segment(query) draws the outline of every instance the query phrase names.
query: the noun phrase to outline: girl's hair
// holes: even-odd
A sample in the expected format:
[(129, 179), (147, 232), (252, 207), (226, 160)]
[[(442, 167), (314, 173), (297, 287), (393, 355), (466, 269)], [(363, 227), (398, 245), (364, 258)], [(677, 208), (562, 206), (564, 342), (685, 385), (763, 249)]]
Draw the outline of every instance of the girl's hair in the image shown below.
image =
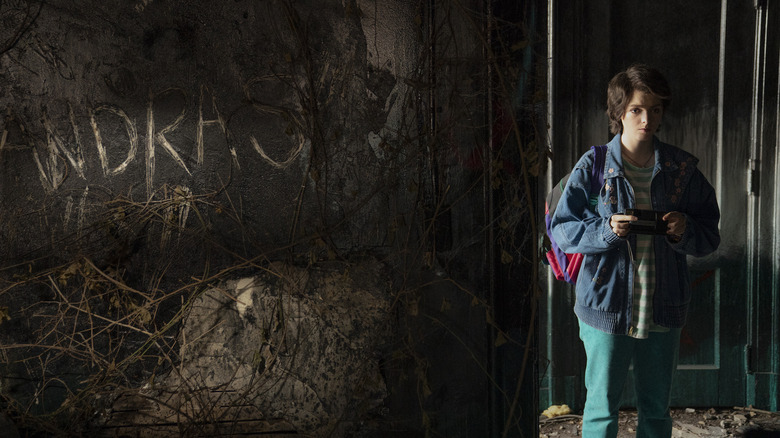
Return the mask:
[(621, 120), (626, 110), (634, 91), (640, 91), (654, 95), (661, 100), (664, 110), (671, 101), (671, 92), (667, 80), (658, 70), (643, 64), (633, 64), (625, 70), (615, 75), (609, 83), (607, 93), (607, 113), (610, 123), (610, 131), (614, 134), (622, 133), (623, 129)]

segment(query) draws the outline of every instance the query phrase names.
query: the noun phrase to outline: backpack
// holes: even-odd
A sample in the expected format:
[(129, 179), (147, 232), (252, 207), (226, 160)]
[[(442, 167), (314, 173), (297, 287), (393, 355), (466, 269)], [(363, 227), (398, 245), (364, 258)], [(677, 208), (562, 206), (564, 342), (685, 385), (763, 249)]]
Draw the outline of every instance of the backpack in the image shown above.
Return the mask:
[[(551, 220), (570, 175), (567, 174), (555, 185), (547, 196), (545, 206), (545, 213), (546, 233), (549, 243), (546, 253), (546, 260), (553, 272), (557, 280), (562, 280), (572, 284), (576, 282), (584, 255), (579, 253), (567, 254), (561, 250), (553, 238), (551, 230)], [(594, 151), (594, 163), (591, 170), (590, 205), (594, 206), (597, 201), (600, 189), (604, 182), (604, 168), (606, 156), (607, 145), (591, 146)]]

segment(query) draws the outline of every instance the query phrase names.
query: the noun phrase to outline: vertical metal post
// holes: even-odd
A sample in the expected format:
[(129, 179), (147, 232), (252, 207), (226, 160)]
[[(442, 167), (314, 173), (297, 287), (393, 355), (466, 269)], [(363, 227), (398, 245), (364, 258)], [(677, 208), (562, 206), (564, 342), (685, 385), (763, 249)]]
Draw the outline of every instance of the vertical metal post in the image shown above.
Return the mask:
[[(555, 20), (557, 8), (557, 4), (556, 0), (548, 0), (547, 23), (547, 38), (548, 42), (547, 55), (547, 147), (554, 151), (554, 128), (555, 96), (556, 90), (555, 86), (556, 56)], [(549, 325), (554, 319), (554, 315), (555, 305), (553, 299), (554, 278), (550, 270), (546, 270), (546, 320)], [(553, 171), (552, 154), (547, 154), (547, 173), (544, 180), (543, 187), (543, 193), (549, 193), (553, 186)], [(549, 339), (545, 342), (546, 350), (546, 357), (550, 358), (554, 357), (554, 344)]]
[(755, 363), (753, 356), (755, 351), (750, 345), (754, 342), (756, 321), (755, 304), (755, 295), (758, 289), (758, 265), (759, 249), (757, 243), (760, 223), (758, 215), (759, 193), (760, 184), (759, 180), (761, 157), (761, 132), (760, 128), (763, 122), (763, 116), (760, 105), (762, 99), (765, 52), (765, 20), (764, 7), (756, 2), (756, 18), (754, 52), (753, 78), (751, 112), (750, 139), (750, 154), (747, 172), (748, 190), (746, 249), (748, 255), (747, 266), (747, 341), (745, 366), (748, 376), (746, 380), (746, 401), (750, 404), (755, 402), (755, 381), (752, 364)]
[(780, 96), (780, 55), (778, 51), (777, 32), (780, 10), (776, 2), (755, 1), (756, 17), (753, 86), (751, 117), (748, 204), (747, 243), (748, 259), (748, 344), (746, 362), (748, 369), (746, 395), (747, 403), (764, 407), (771, 410), (777, 410), (780, 403), (780, 357), (780, 323), (776, 315), (780, 305), (780, 275), (777, 271), (780, 264), (780, 238), (776, 231), (780, 225), (780, 149)]
[(780, 308), (780, 244), (780, 236), (777, 232), (780, 227), (780, 176), (780, 96), (780, 59), (777, 41), (777, 26), (780, 21), (780, 9), (777, 2), (773, 2), (771, 8), (765, 1), (763, 9), (766, 16), (766, 33), (773, 33), (772, 37), (766, 38), (774, 43), (766, 51), (773, 54), (774, 63), (768, 64), (770, 68), (775, 69), (772, 81), (774, 88), (772, 92), (774, 100), (774, 108), (769, 109), (775, 127), (773, 142), (769, 147), (773, 152), (774, 167), (773, 174), (772, 224), (771, 225), (772, 232), (771, 271), (771, 292), (764, 295), (768, 300), (771, 307), (771, 318), (763, 320), (767, 326), (766, 330), (761, 330), (762, 335), (767, 333), (769, 339), (762, 339), (763, 344), (769, 344), (766, 352), (768, 365), (766, 372), (768, 395), (767, 406), (768, 410), (777, 411), (780, 407), (780, 319), (776, 316)]

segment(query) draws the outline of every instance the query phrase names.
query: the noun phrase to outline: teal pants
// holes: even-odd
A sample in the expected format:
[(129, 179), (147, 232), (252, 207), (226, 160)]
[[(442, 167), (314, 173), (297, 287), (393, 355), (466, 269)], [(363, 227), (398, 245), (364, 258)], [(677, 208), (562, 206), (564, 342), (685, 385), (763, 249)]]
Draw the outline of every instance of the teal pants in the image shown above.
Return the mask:
[(603, 332), (579, 321), (580, 337), (584, 345), (587, 359), (585, 377), (587, 393), (583, 416), (582, 438), (615, 438), (618, 432), (618, 416), (624, 387), (632, 361), (637, 401), (638, 425), (636, 434), (637, 438), (659, 438), (672, 437), (672, 421), (669, 408), (673, 375), (677, 365), (681, 329), (672, 329), (667, 332), (651, 332), (647, 339), (638, 339), (625, 335), (614, 335)]

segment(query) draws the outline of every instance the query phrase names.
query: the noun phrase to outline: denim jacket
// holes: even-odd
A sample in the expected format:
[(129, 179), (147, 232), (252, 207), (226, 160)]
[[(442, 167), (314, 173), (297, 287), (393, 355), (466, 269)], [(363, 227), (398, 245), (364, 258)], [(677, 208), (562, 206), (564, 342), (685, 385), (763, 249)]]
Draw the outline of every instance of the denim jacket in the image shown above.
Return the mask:
[[(574, 167), (551, 222), (553, 237), (564, 252), (585, 254), (575, 289), (576, 293), (575, 313), (583, 322), (607, 333), (628, 334), (632, 318), (634, 273), (632, 255), (636, 253), (636, 235), (630, 234), (625, 238), (618, 237), (610, 228), (610, 217), (635, 206), (634, 192), (625, 175), (622, 162), (620, 135), (616, 136), (609, 142), (604, 171), (604, 183), (599, 193), (595, 212), (589, 205), (590, 170), (594, 159), (593, 149), (583, 155)], [(673, 329), (684, 326), (691, 296), (686, 255), (701, 257), (716, 250), (720, 242), (719, 227), (720, 212), (713, 188), (697, 167), (698, 159), (689, 153), (654, 138), (655, 160), (651, 185), (651, 202), (654, 210), (666, 212), (677, 211), (686, 215), (686, 229), (680, 241), (675, 243), (665, 235), (653, 236), (656, 266), (656, 288), (653, 300), (653, 316), (656, 324)]]

